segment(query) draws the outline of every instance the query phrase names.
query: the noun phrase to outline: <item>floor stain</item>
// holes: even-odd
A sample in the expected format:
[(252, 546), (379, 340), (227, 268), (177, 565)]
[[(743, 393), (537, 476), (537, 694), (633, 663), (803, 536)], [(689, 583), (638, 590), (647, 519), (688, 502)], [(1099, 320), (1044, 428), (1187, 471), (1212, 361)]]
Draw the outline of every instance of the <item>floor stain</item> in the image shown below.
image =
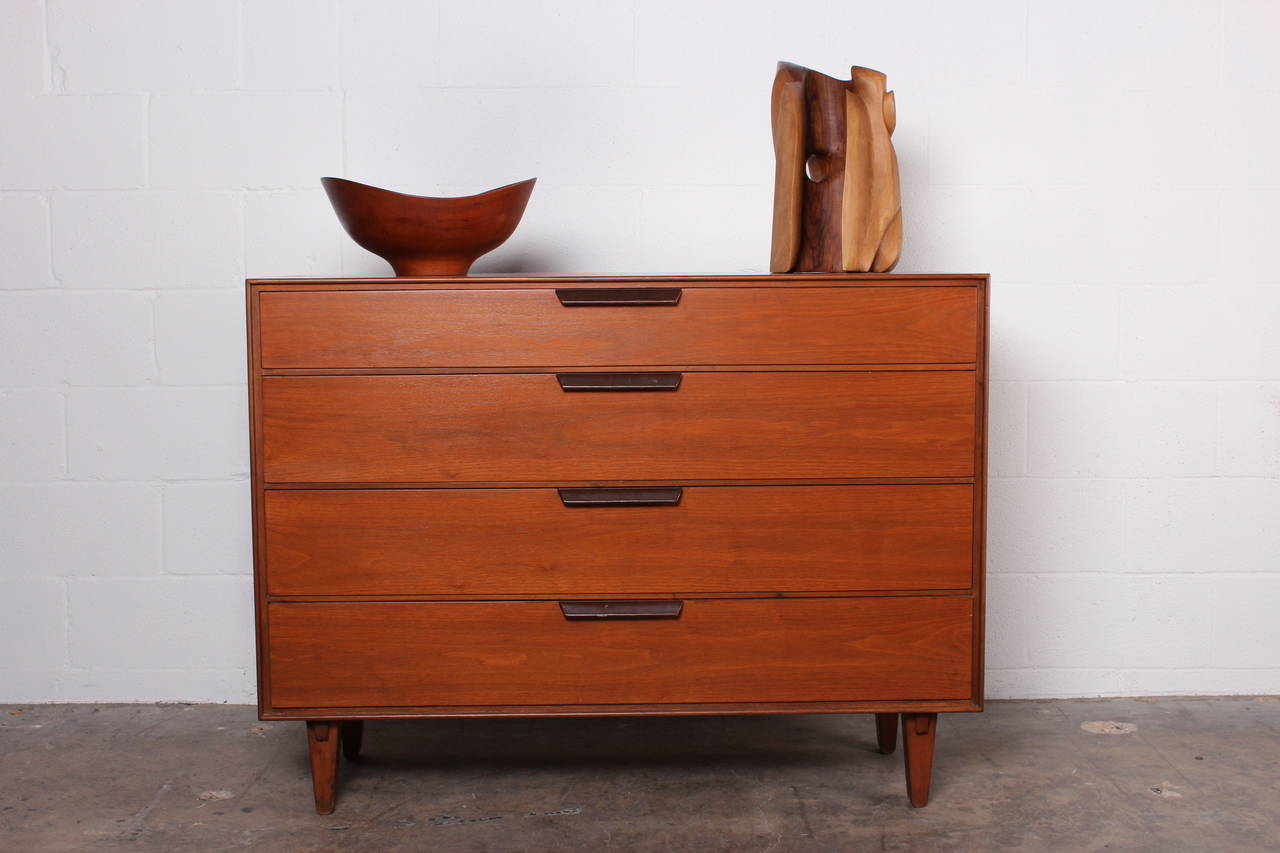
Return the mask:
[(1125, 722), (1107, 721), (1089, 721), (1080, 724), (1080, 729), (1093, 734), (1122, 735), (1134, 733), (1138, 730), (1135, 724)]
[(1166, 781), (1150, 787), (1150, 791), (1157, 796), (1168, 799), (1180, 799), (1184, 796), (1176, 790), (1179, 786), (1170, 783)]

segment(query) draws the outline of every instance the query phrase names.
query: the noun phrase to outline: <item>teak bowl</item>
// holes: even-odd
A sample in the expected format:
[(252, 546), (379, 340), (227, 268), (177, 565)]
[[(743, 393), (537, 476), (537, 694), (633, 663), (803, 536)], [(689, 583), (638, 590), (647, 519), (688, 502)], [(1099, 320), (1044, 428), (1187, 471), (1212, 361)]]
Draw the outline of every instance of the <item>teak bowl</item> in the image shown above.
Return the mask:
[(464, 276), (476, 259), (499, 246), (509, 238), (520, 221), (537, 178), (504, 186), (476, 195), (461, 197), (432, 197), (408, 195), (336, 177), (325, 177), (320, 180), (341, 223), (354, 242), (388, 261), (398, 276)]

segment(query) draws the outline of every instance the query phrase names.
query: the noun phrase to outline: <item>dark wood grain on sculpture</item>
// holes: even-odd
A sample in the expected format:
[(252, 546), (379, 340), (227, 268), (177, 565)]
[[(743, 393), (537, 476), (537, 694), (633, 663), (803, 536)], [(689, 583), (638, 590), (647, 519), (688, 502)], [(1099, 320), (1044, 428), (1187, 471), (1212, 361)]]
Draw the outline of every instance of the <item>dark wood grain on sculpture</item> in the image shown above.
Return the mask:
[(898, 163), (890, 138), (896, 126), (895, 93), (886, 91), (886, 75), (872, 69), (854, 66), (847, 82), (789, 63), (781, 62), (776, 73), (772, 99), (772, 118), (775, 164), (773, 238), (770, 266), (772, 272), (813, 271), (887, 272), (899, 259), (902, 237), (901, 200)]

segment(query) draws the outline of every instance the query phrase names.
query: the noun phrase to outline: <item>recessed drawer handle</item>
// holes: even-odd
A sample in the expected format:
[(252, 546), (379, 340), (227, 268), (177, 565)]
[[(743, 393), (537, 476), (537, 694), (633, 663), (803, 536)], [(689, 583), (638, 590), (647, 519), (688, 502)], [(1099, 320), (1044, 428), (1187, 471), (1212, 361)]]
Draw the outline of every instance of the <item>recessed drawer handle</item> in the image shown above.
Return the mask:
[(626, 507), (671, 506), (679, 504), (682, 494), (682, 487), (650, 488), (563, 488), (558, 490), (560, 498), (566, 507)]
[(555, 289), (556, 294), (561, 304), (567, 307), (613, 306), (621, 307), (634, 306), (673, 306), (679, 303), (682, 293), (682, 288), (608, 288), (592, 289), (570, 288)]
[(564, 617), (569, 620), (604, 619), (674, 619), (680, 616), (683, 605), (682, 600), (620, 600), (616, 601), (560, 601), (559, 605)]
[(674, 391), (679, 388), (682, 378), (682, 373), (571, 373), (555, 375), (563, 391), (570, 392), (657, 391)]

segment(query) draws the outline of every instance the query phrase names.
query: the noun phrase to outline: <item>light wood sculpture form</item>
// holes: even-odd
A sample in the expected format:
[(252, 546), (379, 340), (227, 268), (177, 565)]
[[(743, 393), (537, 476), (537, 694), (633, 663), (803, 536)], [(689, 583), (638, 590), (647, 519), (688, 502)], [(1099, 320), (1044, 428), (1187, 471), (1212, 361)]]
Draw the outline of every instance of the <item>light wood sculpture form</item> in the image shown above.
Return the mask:
[(780, 61), (772, 92), (772, 126), (776, 163), (771, 271), (888, 272), (898, 263), (901, 247), (902, 229), (898, 163), (890, 138), (896, 125), (895, 93), (886, 90), (886, 75), (872, 69), (853, 66), (850, 81), (839, 80), (797, 65)]

